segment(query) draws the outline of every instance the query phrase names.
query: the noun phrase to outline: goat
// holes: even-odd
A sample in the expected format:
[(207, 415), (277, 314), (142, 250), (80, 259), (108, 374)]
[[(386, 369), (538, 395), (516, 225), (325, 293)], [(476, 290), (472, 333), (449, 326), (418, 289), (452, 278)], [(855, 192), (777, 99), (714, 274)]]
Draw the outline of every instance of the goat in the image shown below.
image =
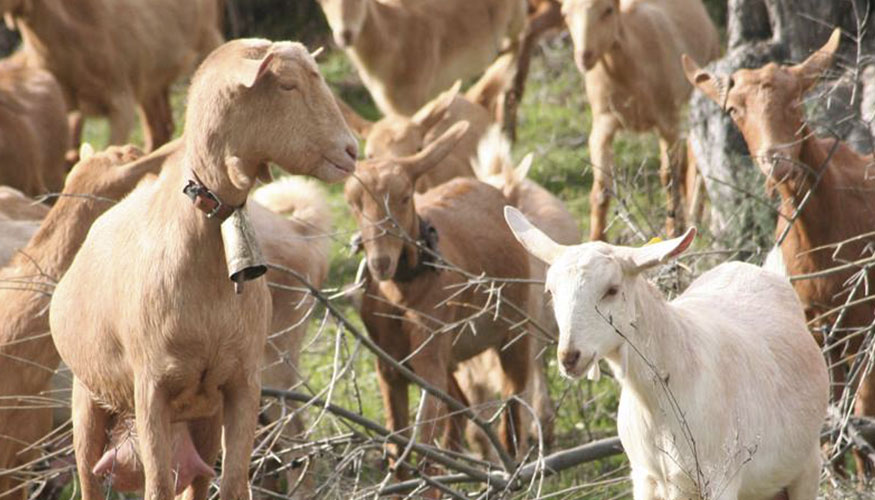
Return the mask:
[[(758, 69), (740, 69), (728, 77), (719, 77), (700, 69), (690, 57), (682, 58), (687, 78), (732, 117), (742, 133), (755, 163), (767, 178), (767, 192), (778, 191), (781, 200), (777, 222), (776, 239), (787, 233), (780, 245), (780, 254), (789, 277), (812, 274), (871, 255), (875, 236), (875, 182), (872, 175), (875, 157), (859, 155), (838, 139), (817, 138), (804, 118), (801, 100), (829, 67), (841, 38), (840, 30), (836, 29), (826, 44), (803, 62), (792, 66), (783, 66), (772, 63)], [(852, 356), (858, 353), (863, 339), (859, 333), (871, 328), (874, 316), (871, 305), (860, 303), (844, 308), (840, 324), (833, 324), (839, 317), (839, 309), (848, 301), (859, 299), (859, 292), (848, 293), (848, 284), (857, 280), (875, 279), (873, 271), (853, 265), (844, 270), (794, 281), (793, 285), (805, 308), (806, 314), (816, 329), (825, 328), (842, 337), (839, 342), (847, 344), (845, 349), (830, 348), (834, 364), (839, 365), (833, 374), (838, 382), (845, 380), (838, 352), (845, 350)], [(861, 381), (854, 409), (858, 415), (875, 416), (875, 375), (870, 374)], [(871, 471), (871, 464), (858, 454), (858, 469)], [(834, 398), (840, 399), (843, 384), (839, 383)], [(867, 236), (842, 243), (861, 234)]]
[(420, 193), (456, 177), (474, 177), (469, 160), (476, 155), (478, 143), (492, 122), (492, 114), (497, 105), (498, 98), (509, 84), (510, 68), (513, 58), (509, 56), (501, 56), (463, 96), (459, 92), (462, 83), (458, 80), (453, 86), (424, 105), (411, 117), (399, 115), (388, 115), (376, 122), (366, 120), (349, 107), (342, 107), (345, 117), (352, 128), (366, 140), (365, 157), (369, 159), (388, 156), (399, 157), (412, 155), (439, 137), (457, 122), (466, 121), (470, 124), (467, 132), (457, 145), (438, 166), (420, 177), (415, 189)]
[[(452, 374), (457, 364), (487, 349), (498, 349), (505, 380), (502, 393), (506, 397), (523, 392), (528, 378), (529, 346), (528, 335), (514, 328), (519, 315), (502, 305), (500, 318), (484, 294), (471, 287), (461, 287), (468, 279), (456, 271), (433, 266), (437, 257), (470, 273), (499, 278), (528, 278), (527, 256), (501, 224), (500, 209), (506, 202), (498, 190), (470, 178), (457, 178), (421, 194), (413, 194), (416, 180), (441, 161), (464, 134), (467, 124), (456, 124), (418, 154), (402, 158), (369, 160), (358, 163), (355, 176), (346, 183), (345, 196), (361, 231), (370, 279), (359, 311), (368, 332), (383, 349), (406, 363), (430, 384), (464, 401)], [(378, 360), (378, 376), (387, 414), (387, 429), (402, 433), (408, 426), (407, 382), (391, 365)], [(460, 425), (447, 425), (445, 404), (427, 394), (419, 437), (428, 444), (440, 436), (449, 447), (457, 448), (461, 442)], [(519, 402), (511, 400), (498, 432), (504, 447), (512, 454), (520, 438)], [(524, 284), (513, 282), (502, 287), (502, 296), (525, 311), (529, 293)], [(465, 331), (469, 321), (477, 335)], [(398, 450), (390, 448), (395, 459)]]
[(142, 153), (131, 147), (113, 148), (79, 162), (66, 178), (63, 194), (49, 211), (33, 238), (0, 272), (0, 282), (22, 286), (0, 286), (0, 373), (4, 374), (0, 383), (0, 397), (5, 401), (0, 410), (0, 471), (0, 493), (19, 491), (18, 498), (26, 498), (26, 490), (14, 474), (17, 468), (29, 462), (34, 452), (22, 453), (30, 444), (35, 443), (51, 430), (52, 412), (50, 407), (33, 404), (32, 400), (48, 389), (51, 377), (60, 360), (48, 333), (49, 323), (46, 313), (54, 283), (66, 271), (85, 238), (91, 223), (117, 199), (127, 194), (146, 173), (157, 171), (156, 161), (135, 161)]
[(55, 290), (50, 309), (51, 334), (60, 355), (74, 375), (72, 400), (74, 443), (83, 500), (101, 497), (99, 479), (91, 472), (103, 453), (110, 417), (133, 413), (143, 464), (145, 498), (169, 498), (187, 487), (192, 498), (205, 498), (209, 481), (205, 475), (194, 476), (190, 485), (174, 482), (171, 466), (172, 422), (190, 433), (189, 461), (213, 464), (221, 446), (224, 450), (221, 495), (225, 500), (249, 498), (248, 471), (256, 425), (260, 386), (259, 366), (272, 314), (266, 280), (258, 278), (237, 291), (230, 281), (219, 221), (242, 207), (257, 177), (267, 177), (269, 161), (288, 171), (331, 181), (340, 181), (352, 172), (358, 149), (312, 57), (300, 43), (247, 39), (228, 42), (211, 53), (197, 70), (191, 84), (181, 152), (167, 160), (157, 181), (134, 191), (97, 220), (73, 262)]
[(524, 23), (526, 14), (526, 0), (483, 0), (476, 2), (464, 0), (401, 0), (389, 2), (381, 0), (318, 0), (334, 34), (335, 43), (346, 50), (380, 111), (385, 115), (394, 114), (409, 116), (442, 90), (450, 87), (455, 80), (474, 76), (493, 61), (500, 52), (515, 45)]
[(68, 147), (69, 135), (66, 118), (66, 107), (60, 87), (51, 74), (43, 70), (25, 67), (16, 61), (4, 60), (0, 65), (0, 183), (17, 189), (32, 197), (52, 192), (59, 192), (63, 186), (66, 169), (65, 157)]
[[(331, 216), (322, 191), (315, 183), (292, 177), (263, 186), (254, 192), (249, 207), (257, 238), (269, 263), (293, 270), (306, 277), (313, 286), (320, 287), (328, 273), (328, 235), (331, 229)], [(304, 291), (300, 282), (289, 273), (271, 268), (267, 272), (272, 304), (271, 330), (262, 359), (262, 380), (265, 385), (276, 388), (292, 388), (299, 382), (298, 359), (308, 325), (307, 317), (316, 300)], [(92, 471), (99, 476), (111, 476), (114, 491), (137, 491), (143, 488), (143, 472), (139, 457), (140, 451), (131, 420), (118, 420), (109, 432), (110, 438), (107, 449)], [(190, 438), (184, 424), (173, 428), (173, 461), (181, 483), (188, 483), (195, 474), (212, 475), (212, 470), (190, 453)], [(283, 429), (283, 434), (292, 439), (303, 431), (303, 422), (298, 414)], [(281, 409), (269, 404), (264, 414), (273, 422), (282, 417)], [(262, 485), (273, 491), (280, 491), (277, 478), (270, 478)], [(286, 473), (287, 484), (292, 485), (299, 481), (293, 469)], [(291, 216), (287, 220), (277, 214)]]
[(719, 54), (719, 42), (716, 30), (700, 0), (563, 0), (562, 10), (574, 44), (574, 61), (584, 77), (587, 96), (592, 110), (593, 126), (588, 140), (593, 172), (591, 195), (590, 240), (605, 239), (607, 212), (613, 187), (613, 161), (612, 144), (616, 132), (623, 129), (639, 132), (655, 129), (658, 133), (660, 146), (660, 180), (667, 193), (667, 211), (666, 228), (669, 234), (678, 235), (684, 225), (680, 182), (684, 156), (678, 144), (680, 119), (679, 112), (693, 89), (685, 80), (679, 62), (681, 53), (692, 53), (700, 60), (709, 61)]
[(78, 147), (82, 129), (82, 115), (104, 115), (110, 119), (110, 144), (125, 144), (135, 121), (135, 109), (139, 111), (144, 130), (145, 148), (150, 151), (169, 140), (173, 132), (173, 118), (169, 98), (170, 85), (189, 71), (222, 41), (220, 26), (221, 3), (214, 0), (84, 0), (73, 5), (63, 0), (1, 0), (0, 13), (21, 32), (27, 64), (41, 67), (51, 72), (61, 85), (68, 107), (73, 112), (70, 119), (73, 148)]
[[(575, 219), (560, 200), (537, 183), (526, 177), (532, 162), (531, 154), (525, 157), (518, 167), (514, 168), (511, 157), (510, 142), (500, 131), (497, 125), (493, 125), (480, 142), (474, 170), (480, 180), (500, 190), (509, 204), (519, 209), (539, 226), (544, 228), (548, 235), (563, 244), (574, 244), (582, 239)], [(535, 336), (531, 345), (530, 378), (527, 392), (539, 421), (545, 444), (550, 444), (553, 439), (554, 408), (549, 393), (549, 386), (545, 371), (546, 367), (542, 356), (547, 347), (543, 333), (532, 332)], [(462, 363), (456, 373), (456, 377), (468, 400), (474, 405), (481, 404), (501, 391), (500, 378), (493, 375), (501, 373), (497, 356), (491, 351), (487, 351), (468, 362)], [(530, 314), (543, 328), (550, 332), (557, 331), (552, 312), (540, 288), (530, 285), (528, 302)], [(546, 266), (539, 260), (530, 255), (530, 280), (543, 281), (546, 274)], [(470, 423), (467, 432), (469, 442), (477, 442), (482, 450), (489, 450), (482, 437)], [(538, 438), (537, 424), (533, 422), (529, 432), (534, 439)]]
[(49, 211), (49, 207), (44, 204), (39, 203), (18, 190), (7, 186), (0, 185), (0, 220), (40, 220), (44, 218)]
[(505, 208), (506, 223), (527, 250), (549, 265), (545, 286), (552, 295), (559, 335), (558, 358), (561, 372), (568, 377), (597, 376), (599, 360), (604, 357), (621, 386), (617, 426), (620, 439), (630, 460), (634, 499), (771, 499), (786, 487), (789, 500), (814, 500), (817, 496), (821, 465), (820, 434), (828, 403), (828, 377), (825, 361), (806, 327), (802, 307), (786, 278), (741, 261), (724, 263), (698, 277), (680, 296), (668, 303), (640, 273), (684, 252), (694, 240), (695, 228), (691, 228), (681, 237), (639, 248), (616, 246), (597, 241), (568, 247), (555, 242), (512, 207)]

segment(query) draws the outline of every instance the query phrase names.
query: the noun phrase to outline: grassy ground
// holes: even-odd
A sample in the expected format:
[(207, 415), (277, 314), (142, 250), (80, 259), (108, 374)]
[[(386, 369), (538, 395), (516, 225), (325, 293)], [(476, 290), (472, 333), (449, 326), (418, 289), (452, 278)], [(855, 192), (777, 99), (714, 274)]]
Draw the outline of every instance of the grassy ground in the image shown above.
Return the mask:
[[(518, 141), (513, 148), (516, 160), (532, 150), (536, 155), (531, 177), (561, 198), (579, 220), (584, 234), (588, 233), (588, 194), (592, 178), (588, 163), (586, 140), (592, 124), (580, 77), (572, 62), (570, 40), (562, 36), (544, 43), (534, 58), (527, 91), (519, 113)], [(301, 359), (306, 389), (316, 394), (338, 379), (330, 396), (332, 402), (378, 422), (385, 422), (371, 354), (336, 327), (330, 320), (320, 325), (315, 322)], [(614, 203), (614, 222), (608, 234), (612, 241), (639, 245), (659, 233), (663, 219), (663, 201), (657, 178), (658, 146), (654, 135), (621, 134), (615, 144), (618, 183), (623, 204)], [(565, 381), (558, 376), (554, 352), (547, 353), (551, 393), (558, 406), (555, 449), (562, 449), (614, 434), (618, 389), (608, 376), (598, 383)], [(730, 256), (761, 259), (761, 243), (773, 229), (768, 205), (752, 199), (750, 208), (740, 211), (737, 233), (729, 239), (715, 240), (705, 230), (697, 249), (728, 250), (717, 254), (703, 252), (656, 277), (669, 292), (677, 289), (694, 273)], [(324, 445), (313, 468), (316, 483), (325, 487), (319, 498), (358, 497), (356, 487), (383, 480), (384, 463), (378, 446), (357, 446), (354, 441), (341, 445)], [(568, 470), (543, 482), (542, 498), (579, 499), (631, 498), (627, 461), (621, 456)], [(353, 282), (359, 258), (350, 255), (346, 245), (355, 228), (343, 198), (341, 185), (326, 187), (336, 226), (328, 288), (334, 292)], [(332, 86), (363, 115), (376, 119), (377, 113), (343, 53), (330, 50), (320, 58), (321, 69)], [(350, 431), (341, 421), (311, 409), (306, 417), (313, 430), (310, 440), (334, 438)], [(90, 120), (85, 127), (85, 139), (100, 148), (106, 144), (107, 126), (104, 120)], [(173, 101), (178, 131), (182, 129), (185, 87), (183, 83), (174, 90)], [(355, 325), (361, 325), (349, 301), (338, 301)], [(758, 179), (751, 179), (751, 192), (761, 192)], [(413, 408), (419, 392), (411, 389)], [(135, 142), (142, 140), (139, 129), (133, 137)]]

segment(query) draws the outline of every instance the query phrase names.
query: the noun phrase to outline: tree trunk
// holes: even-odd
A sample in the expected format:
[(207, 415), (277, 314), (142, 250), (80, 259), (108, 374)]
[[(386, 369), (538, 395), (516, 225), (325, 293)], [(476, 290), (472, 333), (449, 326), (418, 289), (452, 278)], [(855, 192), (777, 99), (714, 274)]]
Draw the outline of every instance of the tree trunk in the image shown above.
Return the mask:
[[(875, 107), (875, 67), (871, 58), (862, 55), (875, 53), (875, 37), (867, 32), (875, 27), (868, 10), (875, 10), (866, 0), (729, 0), (727, 15), (728, 52), (725, 56), (709, 65), (708, 69), (717, 74), (729, 74), (740, 68), (758, 68), (769, 62), (788, 64), (801, 61), (824, 44), (835, 26), (841, 27), (844, 33), (837, 58), (829, 77), (806, 98), (807, 116), (819, 135), (837, 134), (859, 151), (867, 153), (873, 150), (872, 132), (866, 122), (872, 118)], [(710, 100), (699, 92), (694, 92), (690, 105), (690, 144), (699, 169), (705, 178), (707, 191), (712, 202), (712, 228), (716, 234), (725, 233), (733, 219), (752, 220), (739, 212), (739, 207), (753, 206), (742, 201), (750, 195), (762, 193), (763, 178), (751, 161), (745, 142), (730, 118)], [(868, 33), (858, 45), (855, 41), (859, 33)]]

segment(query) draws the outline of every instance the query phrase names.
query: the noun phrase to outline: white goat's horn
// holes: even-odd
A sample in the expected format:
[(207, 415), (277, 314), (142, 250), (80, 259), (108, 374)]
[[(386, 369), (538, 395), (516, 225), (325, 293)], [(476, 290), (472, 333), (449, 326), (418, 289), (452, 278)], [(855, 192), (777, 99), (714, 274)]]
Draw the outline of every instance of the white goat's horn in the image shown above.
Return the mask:
[(324, 50), (324, 46), (320, 46), (320, 47), (311, 52), (311, 55), (314, 59), (318, 57)]

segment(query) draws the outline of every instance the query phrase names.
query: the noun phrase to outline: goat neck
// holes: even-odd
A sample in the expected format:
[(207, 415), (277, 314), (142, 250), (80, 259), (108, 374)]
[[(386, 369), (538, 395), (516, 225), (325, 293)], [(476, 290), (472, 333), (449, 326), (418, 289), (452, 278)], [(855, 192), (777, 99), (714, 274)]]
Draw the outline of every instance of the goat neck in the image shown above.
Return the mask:
[(655, 287), (640, 277), (634, 280), (632, 286), (627, 289), (636, 310), (636, 324), (634, 328), (620, 326), (616, 327), (625, 339), (618, 349), (604, 356), (624, 391), (630, 391), (649, 408), (660, 408), (659, 402), (665, 393), (658, 388), (663, 384), (683, 384), (682, 379), (695, 378), (699, 363), (693, 344), (694, 340), (685, 336), (691, 329), (686, 328), (681, 318)]

